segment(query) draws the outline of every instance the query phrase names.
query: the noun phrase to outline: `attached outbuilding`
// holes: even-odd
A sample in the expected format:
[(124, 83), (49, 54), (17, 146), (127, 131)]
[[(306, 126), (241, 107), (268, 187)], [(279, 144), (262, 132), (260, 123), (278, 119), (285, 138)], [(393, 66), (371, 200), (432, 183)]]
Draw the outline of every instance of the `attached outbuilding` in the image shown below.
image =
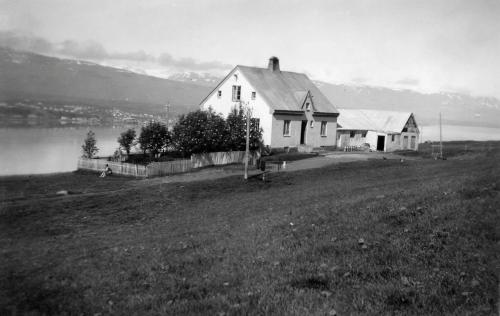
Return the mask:
[(284, 149), (296, 147), (306, 149), (321, 147), (336, 147), (337, 135), (337, 123), (338, 111), (305, 74), (280, 70), (278, 57), (270, 57), (267, 68), (252, 67), (237, 65), (199, 105), (203, 109), (211, 108), (215, 111), (227, 116), (233, 108), (242, 105), (251, 109), (253, 118), (258, 118), (259, 124), (263, 131), (263, 143), (273, 149)]
[(338, 127), (337, 134), (339, 148), (352, 147), (368, 147), (374, 151), (380, 151), (389, 152), (399, 150), (418, 150), (419, 130), (413, 113), (405, 112), (375, 110), (355, 109), (339, 109)]

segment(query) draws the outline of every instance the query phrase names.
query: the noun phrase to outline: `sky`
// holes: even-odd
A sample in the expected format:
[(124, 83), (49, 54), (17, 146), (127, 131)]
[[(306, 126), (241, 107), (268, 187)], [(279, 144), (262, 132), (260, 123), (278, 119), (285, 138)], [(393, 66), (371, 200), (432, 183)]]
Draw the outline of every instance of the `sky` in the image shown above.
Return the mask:
[(251, 66), (266, 67), (269, 56), (279, 56), (281, 69), (306, 73), (313, 79), (339, 84), (369, 85), (429, 92), (447, 91), (500, 98), (500, 0), (301, 0), (181, 0), (0, 0), (0, 45), (50, 55), (94, 61), (160, 75), (184, 71), (208, 72), (221, 76), (238, 64)]

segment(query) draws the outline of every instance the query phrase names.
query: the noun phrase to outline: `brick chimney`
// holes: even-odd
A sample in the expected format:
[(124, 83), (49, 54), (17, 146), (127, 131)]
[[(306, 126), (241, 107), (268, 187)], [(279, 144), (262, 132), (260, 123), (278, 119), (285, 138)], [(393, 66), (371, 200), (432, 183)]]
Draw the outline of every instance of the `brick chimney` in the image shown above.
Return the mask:
[(271, 56), (273, 57), (269, 58), (268, 69), (274, 72), (278, 72), (280, 71), (279, 60), (277, 57)]

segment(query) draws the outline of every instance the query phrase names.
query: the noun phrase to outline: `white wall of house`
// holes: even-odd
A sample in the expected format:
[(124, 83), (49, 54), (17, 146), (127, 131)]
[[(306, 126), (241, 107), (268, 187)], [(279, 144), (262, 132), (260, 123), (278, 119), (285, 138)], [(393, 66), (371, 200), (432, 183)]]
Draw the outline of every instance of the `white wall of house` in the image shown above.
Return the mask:
[(416, 132), (405, 132), (401, 133), (400, 149), (407, 150), (418, 150), (418, 146), (419, 134)]
[(401, 148), (401, 135), (399, 134), (394, 134), (396, 133), (392, 134), (387, 134), (386, 144), (385, 146), (386, 150), (384, 151), (392, 152), (390, 151), (400, 150)]
[[(273, 138), (270, 145), (273, 148), (292, 147), (296, 147), (300, 142), (301, 132), (301, 128), (302, 120), (306, 120), (306, 117), (303, 115), (288, 115), (276, 114), (272, 116), (272, 132)], [(283, 134), (284, 123), (286, 120), (290, 120), (289, 136)]]
[[(265, 101), (237, 68), (235, 68), (231, 74), (227, 77), (225, 82), (210, 96), (200, 105), (202, 109), (207, 110), (210, 106), (216, 113), (221, 113), (226, 117), (234, 107), (238, 107), (240, 103), (232, 100), (232, 85), (241, 86), (241, 102), (248, 102), (248, 105), (252, 111), (252, 117), (260, 119), (260, 126), (263, 131), (263, 139), (264, 145), (271, 145), (272, 129), (272, 124), (273, 122), (270, 108)], [(252, 99), (252, 92), (256, 92), (255, 99)], [(221, 92), (221, 97), (218, 96), (219, 89)]]
[[(337, 136), (336, 138), (337, 128), (337, 117), (325, 116), (315, 116), (313, 110), (309, 111), (305, 111), (305, 118), (308, 122), (307, 121), (306, 134), (306, 138), (305, 145), (311, 146), (315, 148), (323, 146), (336, 146), (337, 142)], [(321, 122), (326, 122), (326, 135), (322, 136), (321, 133)]]
[[(241, 102), (247, 102), (252, 111), (252, 117), (260, 119), (260, 126), (263, 131), (263, 142), (272, 148), (295, 147), (300, 144), (301, 128), (302, 120), (307, 120), (306, 135), (305, 144), (315, 147), (326, 146), (336, 146), (337, 121), (337, 117), (315, 117), (313, 111), (306, 111), (304, 115), (272, 115), (273, 110), (268, 105), (266, 101), (237, 68), (235, 68), (226, 79), (219, 88), (214, 91), (201, 105), (202, 109), (207, 110), (210, 106), (216, 112), (221, 114), (227, 116), (233, 108), (239, 106), (240, 103), (232, 100), (232, 90), (234, 85), (241, 86)], [(283, 135), (283, 126), (285, 120), (290, 120), (290, 136)], [(320, 136), (322, 120), (327, 122), (327, 132), (326, 136)], [(252, 92), (256, 92), (255, 99), (252, 99)], [(219, 98), (218, 91), (222, 91)], [(309, 124), (312, 120), (314, 125)]]
[[(375, 151), (377, 150), (377, 146), (378, 136), (385, 136), (385, 143), (387, 140), (387, 136), (385, 133), (381, 133), (374, 131), (367, 131), (365, 142), (369, 144), (371, 150)], [(384, 146), (384, 151), (385, 149), (385, 144)]]
[(339, 130), (338, 132), (337, 130), (339, 140), (338, 145), (338, 146), (342, 148), (348, 146), (361, 146), (367, 142), (366, 139), (366, 135), (364, 138), (363, 135), (365, 133), (367, 133), (367, 131), (362, 131), (358, 130), (354, 131), (354, 137), (351, 137), (351, 131), (349, 130)]
[(338, 130), (338, 145), (341, 149), (347, 146), (361, 146), (367, 142), (370, 146), (370, 150), (376, 151), (377, 149), (378, 136), (385, 136), (384, 149), (385, 152), (390, 152), (398, 150), (418, 150), (418, 144), (419, 136), (417, 132), (404, 132), (400, 134), (396, 133), (389, 134), (384, 132), (370, 131), (366, 131), (366, 137), (362, 137), (363, 131), (354, 131), (355, 133), (354, 137), (350, 137), (352, 131), (348, 130)]

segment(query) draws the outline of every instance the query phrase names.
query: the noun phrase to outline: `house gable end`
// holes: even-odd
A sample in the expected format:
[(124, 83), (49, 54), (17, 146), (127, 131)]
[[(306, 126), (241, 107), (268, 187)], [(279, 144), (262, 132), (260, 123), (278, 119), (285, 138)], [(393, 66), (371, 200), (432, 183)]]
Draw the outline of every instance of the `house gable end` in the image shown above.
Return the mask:
[(405, 124), (402, 129), (402, 132), (410, 131), (413, 132), (419, 132), (419, 130), (415, 119), (413, 113), (410, 113), (410, 114)]
[[(301, 103), (301, 109), (307, 111), (314, 112), (315, 110), (312, 94), (311, 93), (309, 89), (306, 94)], [(309, 105), (309, 110), (308, 108)]]
[(200, 102), (199, 106), (202, 107), (207, 100), (218, 91), (221, 86), (232, 76), (237, 69), (239, 67), (237, 66), (231, 70), (224, 78), (225, 79), (221, 80), (215, 88)]

